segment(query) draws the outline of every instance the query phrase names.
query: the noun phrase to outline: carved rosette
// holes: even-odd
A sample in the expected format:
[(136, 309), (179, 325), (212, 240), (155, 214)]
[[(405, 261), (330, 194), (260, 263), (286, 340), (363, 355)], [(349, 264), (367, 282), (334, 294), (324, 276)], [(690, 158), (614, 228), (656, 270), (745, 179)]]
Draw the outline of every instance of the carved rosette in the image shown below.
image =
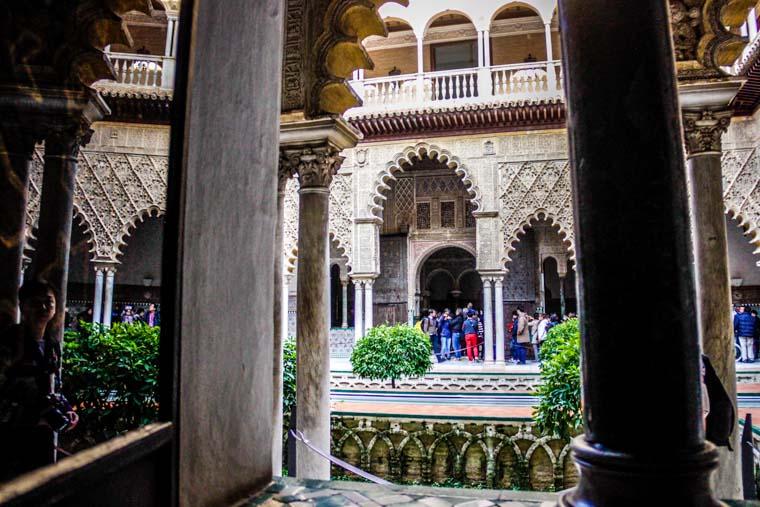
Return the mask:
[(728, 129), (731, 119), (731, 110), (725, 110), (715, 111), (711, 110), (702, 110), (698, 111), (685, 111), (683, 114), (683, 125), (686, 149), (688, 156), (693, 156), (705, 154), (718, 154), (722, 151), (721, 142), (722, 134)]
[(330, 146), (315, 148), (307, 148), (295, 150), (286, 150), (283, 156), (286, 160), (285, 164), (288, 169), (298, 176), (300, 188), (329, 188), (332, 182), (333, 177), (340, 167), (344, 159), (338, 150)]

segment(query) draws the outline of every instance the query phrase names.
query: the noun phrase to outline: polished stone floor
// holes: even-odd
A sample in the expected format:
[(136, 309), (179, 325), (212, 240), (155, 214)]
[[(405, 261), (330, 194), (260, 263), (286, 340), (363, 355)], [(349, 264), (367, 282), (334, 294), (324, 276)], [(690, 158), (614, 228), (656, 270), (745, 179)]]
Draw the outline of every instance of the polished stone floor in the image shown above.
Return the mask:
[(421, 486), (383, 486), (367, 483), (343, 481), (319, 481), (309, 480), (301, 481), (290, 478), (278, 478), (264, 493), (241, 505), (249, 506), (282, 507), (286, 506), (297, 507), (339, 507), (343, 506), (370, 507), (400, 506), (409, 507), (552, 507), (556, 504), (557, 495), (549, 493), (445, 488), (436, 488)]

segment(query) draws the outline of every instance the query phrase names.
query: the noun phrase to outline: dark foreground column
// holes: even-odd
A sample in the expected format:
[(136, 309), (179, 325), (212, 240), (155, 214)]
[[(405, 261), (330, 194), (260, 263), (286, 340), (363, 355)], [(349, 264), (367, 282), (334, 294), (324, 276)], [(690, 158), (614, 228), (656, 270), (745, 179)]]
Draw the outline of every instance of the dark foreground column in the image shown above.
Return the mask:
[(18, 302), (18, 288), (21, 275), (21, 261), (23, 252), (25, 216), (27, 200), (27, 188), (35, 141), (31, 135), (25, 135), (16, 126), (0, 128), (0, 329), (16, 321)]
[(88, 124), (75, 125), (57, 130), (47, 136), (45, 140), (44, 170), (36, 248), (31, 265), (33, 278), (45, 281), (51, 285), (56, 293), (56, 312), (50, 332), (52, 338), (60, 342), (63, 336), (68, 274), (68, 266), (70, 246), (76, 173), (80, 146), (88, 142), (91, 131)]
[[(565, 58), (569, 125), (575, 206), (583, 364), (585, 435), (575, 439), (573, 455), (582, 472), (578, 488), (562, 498), (561, 505), (606, 506), (660, 505), (719, 506), (711, 494), (709, 478), (717, 463), (715, 448), (704, 441), (701, 404), (699, 343), (684, 162), (667, 4), (664, 0), (560, 0), (560, 18)], [(646, 317), (646, 327), (621, 325), (617, 312), (636, 308)]]
[[(329, 186), (343, 159), (339, 154), (341, 150), (356, 144), (357, 137), (345, 121), (328, 119), (281, 125), (281, 150), (300, 180), (297, 283), (297, 348), (296, 385), (297, 428), (318, 448), (326, 452), (330, 450), (329, 353), (329, 292), (328, 251)], [(330, 463), (299, 442), (297, 446), (297, 478), (302, 479), (328, 480), (330, 476)]]

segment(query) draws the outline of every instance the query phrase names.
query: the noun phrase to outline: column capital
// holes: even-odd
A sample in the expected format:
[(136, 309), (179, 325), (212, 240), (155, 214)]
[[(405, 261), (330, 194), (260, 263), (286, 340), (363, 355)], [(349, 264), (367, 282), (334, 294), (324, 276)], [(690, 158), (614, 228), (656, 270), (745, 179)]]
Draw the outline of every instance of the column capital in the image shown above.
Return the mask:
[(92, 262), (94, 271), (99, 271), (110, 272), (115, 273), (117, 270), (117, 265), (114, 261), (100, 260), (94, 260), (90, 262)]
[(689, 157), (707, 154), (720, 154), (722, 150), (721, 136), (728, 128), (730, 124), (732, 113), (730, 109), (715, 110), (711, 109), (703, 109), (699, 110), (686, 110), (682, 111), (684, 135), (687, 154)]

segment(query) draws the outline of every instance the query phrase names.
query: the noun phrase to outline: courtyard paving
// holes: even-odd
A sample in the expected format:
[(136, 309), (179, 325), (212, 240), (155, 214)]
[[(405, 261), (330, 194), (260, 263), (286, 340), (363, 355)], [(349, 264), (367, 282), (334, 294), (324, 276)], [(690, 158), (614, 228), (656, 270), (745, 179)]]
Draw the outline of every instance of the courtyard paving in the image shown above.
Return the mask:
[(241, 507), (261, 506), (266, 507), (401, 507), (554, 507), (559, 495), (552, 493), (546, 493), (515, 491), (483, 490), (452, 488), (439, 488), (420, 486), (384, 486), (362, 482), (299, 480), (285, 477), (277, 479), (260, 495), (241, 504)]

